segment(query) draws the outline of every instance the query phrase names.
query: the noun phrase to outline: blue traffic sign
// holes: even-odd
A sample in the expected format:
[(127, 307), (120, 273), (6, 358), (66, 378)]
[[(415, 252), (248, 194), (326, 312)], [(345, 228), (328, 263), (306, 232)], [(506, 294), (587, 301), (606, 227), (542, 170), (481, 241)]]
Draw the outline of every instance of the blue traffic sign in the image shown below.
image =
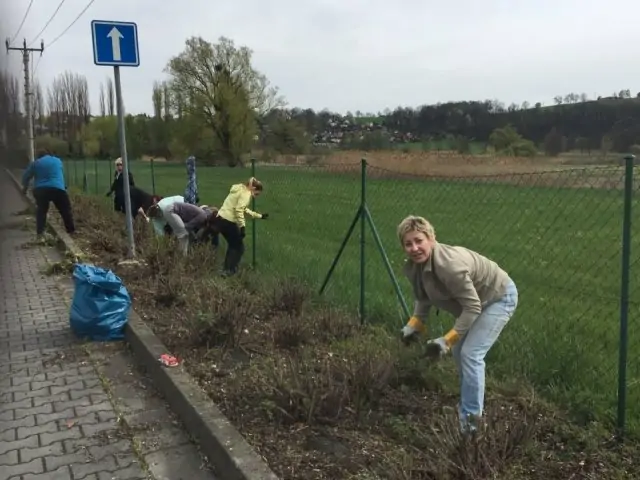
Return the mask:
[(94, 62), (96, 65), (111, 66), (125, 66), (136, 67), (140, 64), (138, 43), (137, 24), (129, 22), (105, 21), (95, 20), (91, 22), (92, 27), (93, 47)]

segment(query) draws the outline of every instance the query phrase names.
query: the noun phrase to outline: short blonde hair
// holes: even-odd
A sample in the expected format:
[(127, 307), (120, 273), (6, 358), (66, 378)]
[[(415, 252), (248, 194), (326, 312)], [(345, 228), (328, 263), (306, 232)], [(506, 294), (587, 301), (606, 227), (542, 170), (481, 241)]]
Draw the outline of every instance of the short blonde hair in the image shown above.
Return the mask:
[(400, 242), (402, 243), (405, 235), (411, 232), (419, 232), (424, 234), (430, 240), (435, 239), (435, 230), (432, 224), (428, 220), (420, 216), (410, 215), (401, 221), (397, 228), (397, 235)]

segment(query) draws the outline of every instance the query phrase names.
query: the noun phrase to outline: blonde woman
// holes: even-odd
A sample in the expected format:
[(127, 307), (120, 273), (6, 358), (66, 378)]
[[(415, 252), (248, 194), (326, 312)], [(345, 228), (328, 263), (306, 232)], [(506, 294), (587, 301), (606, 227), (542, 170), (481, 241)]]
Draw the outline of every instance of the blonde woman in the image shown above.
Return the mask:
[(459, 413), (461, 428), (466, 432), (475, 430), (483, 412), (485, 389), (485, 357), (516, 310), (518, 299), (518, 293), (515, 283), (503, 269), (493, 261), (469, 249), (437, 242), (434, 228), (424, 217), (408, 216), (398, 225), (397, 234), (407, 257), (404, 267), (404, 273), (413, 287), (415, 302), (413, 315), (401, 332), (404, 341), (408, 342), (419, 334), (425, 334), (428, 314), (432, 306), (450, 313), (456, 317), (453, 327), (444, 336), (428, 341), (428, 351), (438, 356), (452, 352), (460, 377), (460, 394)]
[(259, 196), (263, 190), (263, 186), (260, 181), (253, 177), (246, 182), (233, 185), (223, 203), (214, 222), (217, 229), (227, 242), (227, 250), (224, 262), (224, 276), (235, 274), (244, 252), (245, 223), (245, 215), (259, 219), (268, 219), (268, 213), (261, 214), (250, 210), (248, 206), (251, 199)]
[[(115, 193), (114, 198), (114, 210), (123, 213), (125, 213), (124, 189), (123, 162), (121, 158), (117, 158), (114, 163), (115, 165), (114, 179), (110, 188), (106, 195), (108, 198), (113, 193)], [(134, 179), (130, 170), (128, 174), (129, 186), (134, 187), (135, 185)]]

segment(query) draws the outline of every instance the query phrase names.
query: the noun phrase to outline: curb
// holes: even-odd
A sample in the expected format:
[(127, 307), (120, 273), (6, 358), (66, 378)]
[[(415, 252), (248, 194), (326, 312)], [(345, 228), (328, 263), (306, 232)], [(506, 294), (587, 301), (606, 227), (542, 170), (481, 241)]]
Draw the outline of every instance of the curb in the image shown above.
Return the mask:
[[(157, 359), (168, 351), (161, 341), (132, 308), (129, 314), (129, 319), (125, 332), (125, 339), (131, 346), (136, 360), (145, 367), (152, 377), (156, 387), (183, 422), (187, 430), (199, 443), (200, 448), (212, 464), (215, 475), (225, 480), (279, 480), (264, 461), (182, 367), (169, 368), (163, 367)], [(69, 235), (57, 226), (48, 222), (48, 227), (64, 246), (65, 250), (76, 256), (82, 253)], [(18, 190), (22, 193), (22, 185), (8, 168), (4, 170)], [(24, 195), (31, 206), (35, 206), (35, 202), (30, 195)]]

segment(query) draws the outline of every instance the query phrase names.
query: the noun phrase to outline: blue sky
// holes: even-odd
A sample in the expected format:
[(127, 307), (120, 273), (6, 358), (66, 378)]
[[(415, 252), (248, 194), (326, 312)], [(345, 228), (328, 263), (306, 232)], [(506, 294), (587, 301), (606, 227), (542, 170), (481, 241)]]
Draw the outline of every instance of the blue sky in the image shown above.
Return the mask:
[[(166, 78), (163, 70), (170, 57), (181, 52), (186, 38), (195, 34), (213, 42), (222, 35), (254, 50), (254, 66), (280, 88), (289, 105), (339, 111), (378, 111), (390, 108), (459, 100), (498, 99), (506, 103), (552, 103), (553, 96), (573, 92), (604, 96), (628, 87), (634, 96), (640, 89), (640, 31), (634, 23), (640, 16), (640, 3), (627, 0), (592, 1), (500, 0), (443, 2), (430, 0), (348, 0), (290, 0), (215, 2), (200, 0), (165, 1), (149, 0), (96, 0), (77, 22), (49, 48), (49, 44), (69, 26), (90, 0), (67, 0), (43, 34), (45, 53), (37, 63), (36, 77), (46, 86), (64, 69), (80, 73), (88, 77), (93, 109), (97, 112), (99, 83), (112, 74), (112, 69), (93, 65), (90, 22), (94, 19), (138, 22), (142, 66), (122, 70), (123, 92), (128, 113), (152, 112), (151, 89), (154, 81)], [(16, 41), (33, 40), (57, 8), (60, 0), (35, 0)], [(9, 15), (2, 15), (4, 24), (11, 26), (9, 36), (14, 34), (31, 0), (12, 0)], [(11, 67), (19, 74), (20, 54), (10, 53)]]

